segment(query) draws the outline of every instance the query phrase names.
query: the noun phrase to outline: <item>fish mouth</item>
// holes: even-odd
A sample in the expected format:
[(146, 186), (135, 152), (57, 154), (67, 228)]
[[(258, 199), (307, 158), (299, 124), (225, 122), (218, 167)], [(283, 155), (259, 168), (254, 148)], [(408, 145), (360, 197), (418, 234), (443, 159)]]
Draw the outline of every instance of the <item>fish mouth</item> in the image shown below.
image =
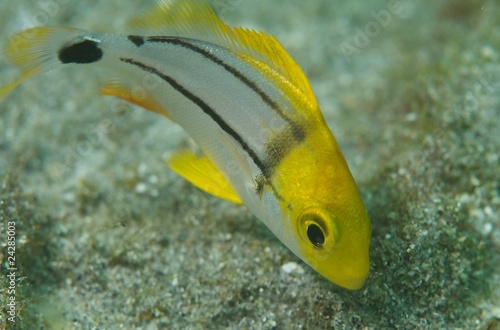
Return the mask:
[(366, 279), (366, 277), (361, 277), (363, 278), (348, 278), (338, 279), (333, 282), (344, 288), (351, 290), (357, 290), (361, 288), (364, 284)]

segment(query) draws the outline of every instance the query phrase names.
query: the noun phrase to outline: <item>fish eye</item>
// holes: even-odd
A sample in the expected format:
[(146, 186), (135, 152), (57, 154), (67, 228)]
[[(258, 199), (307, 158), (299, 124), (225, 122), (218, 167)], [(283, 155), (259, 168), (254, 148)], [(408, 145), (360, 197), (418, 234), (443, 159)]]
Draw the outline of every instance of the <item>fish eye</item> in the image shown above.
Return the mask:
[(297, 226), (298, 233), (304, 242), (305, 243), (316, 249), (330, 250), (339, 242), (339, 231), (336, 218), (331, 214), (325, 210), (317, 207), (310, 207), (301, 212), (298, 217)]
[(324, 243), (325, 241), (325, 237), (323, 232), (321, 228), (316, 224), (313, 223), (307, 226), (307, 236), (310, 242), (317, 247), (321, 247)]

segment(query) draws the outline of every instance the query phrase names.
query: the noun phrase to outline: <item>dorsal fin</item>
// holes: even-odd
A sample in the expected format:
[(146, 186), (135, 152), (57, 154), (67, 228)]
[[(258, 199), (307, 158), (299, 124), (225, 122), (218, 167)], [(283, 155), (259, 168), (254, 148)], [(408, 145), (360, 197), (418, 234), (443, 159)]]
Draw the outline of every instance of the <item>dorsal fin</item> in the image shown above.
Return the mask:
[(137, 33), (153, 36), (174, 36), (195, 39), (215, 44), (228, 49), (243, 57), (250, 57), (268, 66), (270, 70), (278, 74), (303, 93), (308, 100), (315, 103), (315, 98), (307, 78), (301, 69), (274, 36), (264, 33), (238, 27), (234, 28), (229, 27), (219, 19), (208, 4), (203, 0), (160, 0), (155, 6), (145, 13), (130, 20), (129, 24)]

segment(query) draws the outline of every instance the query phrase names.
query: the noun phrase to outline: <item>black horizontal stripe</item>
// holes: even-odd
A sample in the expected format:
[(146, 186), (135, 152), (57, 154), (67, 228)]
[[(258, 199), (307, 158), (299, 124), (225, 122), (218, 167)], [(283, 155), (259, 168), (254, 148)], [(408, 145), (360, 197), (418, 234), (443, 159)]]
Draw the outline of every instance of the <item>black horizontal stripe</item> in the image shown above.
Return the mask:
[(194, 45), (183, 39), (173, 37), (157, 36), (148, 37), (147, 41), (153, 42), (170, 43), (168, 44), (178, 45), (191, 50), (201, 55), (215, 63), (221, 66), (253, 91), (272, 109), (284, 120), (292, 127), (293, 136), (297, 142), (301, 142), (305, 139), (305, 135), (303, 131), (298, 125), (285, 115), (279, 105), (270, 98), (263, 90), (258, 87), (256, 83), (250, 80), (236, 68), (228, 64), (213, 54), (201, 48)]
[(135, 35), (130, 35), (126, 38), (128, 38), (128, 40), (135, 44), (137, 47), (141, 47), (145, 42), (144, 37)]
[(130, 58), (120, 58), (121, 61), (135, 66), (145, 71), (153, 74), (159, 77), (184, 96), (199, 107), (202, 111), (215, 121), (220, 128), (238, 142), (243, 149), (249, 156), (265, 177), (269, 177), (270, 173), (273, 170), (261, 160), (254, 151), (247, 143), (228, 123), (224, 121), (218, 113), (200, 98), (189, 91), (183, 86), (176, 81), (176, 80), (152, 67)]

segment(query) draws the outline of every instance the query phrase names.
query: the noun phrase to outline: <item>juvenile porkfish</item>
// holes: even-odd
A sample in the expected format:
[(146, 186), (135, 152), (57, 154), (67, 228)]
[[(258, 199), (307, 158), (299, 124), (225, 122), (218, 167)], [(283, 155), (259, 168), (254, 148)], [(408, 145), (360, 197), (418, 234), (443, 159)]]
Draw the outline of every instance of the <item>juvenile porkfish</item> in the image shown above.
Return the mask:
[(203, 0), (165, 0), (159, 2), (148, 12), (131, 20), (134, 35), (101, 34), (67, 27), (36, 27), (16, 34), (6, 46), (5, 55), (22, 71), (19, 79), (0, 89), (0, 99), (26, 79), (55, 68), (73, 65), (109, 69), (124, 81), (109, 83), (102, 88), (103, 94), (116, 96), (156, 113), (164, 115), (180, 125), (198, 144), (204, 155), (198, 156), (189, 151), (180, 151), (169, 160), (169, 166), (177, 173), (202, 190), (235, 203), (243, 203), (294, 253), (331, 282), (348, 289), (360, 289), (369, 272), (370, 221), (350, 171), (336, 141), (326, 124), (305, 74), (273, 36), (238, 27), (226, 26)]

